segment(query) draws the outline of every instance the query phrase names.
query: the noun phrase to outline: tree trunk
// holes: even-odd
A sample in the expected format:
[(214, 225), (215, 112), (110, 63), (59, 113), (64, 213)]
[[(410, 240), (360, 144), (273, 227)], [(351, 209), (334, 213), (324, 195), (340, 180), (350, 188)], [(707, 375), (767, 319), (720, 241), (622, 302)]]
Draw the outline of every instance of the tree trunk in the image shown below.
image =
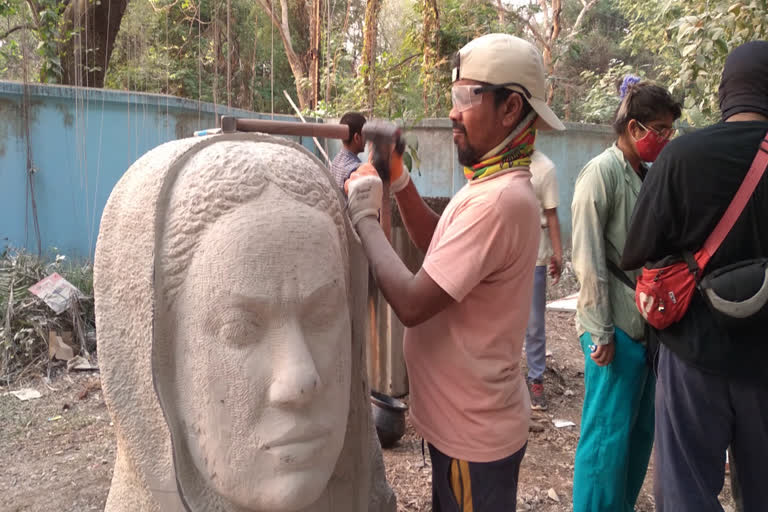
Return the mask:
[[(254, 29), (254, 39), (252, 60), (250, 68), (251, 72), (249, 93), (247, 103), (247, 110), (254, 111), (254, 99), (255, 85), (258, 56), (259, 36), (259, 31)], [(258, 27), (258, 15), (254, 12), (254, 27)], [(269, 73), (272, 73), (271, 68)]]
[(312, 88), (305, 85), (308, 77), (307, 68), (303, 61), (294, 51), (288, 19), (288, 5), (287, 0), (281, 0), (281, 19), (278, 19), (273, 9), (273, 5), (270, 0), (258, 0), (260, 4), (270, 16), (271, 20), (278, 31), (282, 40), (288, 61), (294, 76), (300, 108), (304, 109), (311, 105), (312, 99)]
[(231, 11), (231, 0), (227, 0), (226, 7), (226, 32), (227, 54), (226, 78), (227, 96), (227, 106), (231, 108), (231, 61), (231, 51), (232, 47), (230, 27)]
[(219, 122), (217, 109), (218, 101), (218, 74), (220, 58), (219, 30), (218, 15), (218, 2), (214, 10), (214, 16), (212, 21), (213, 25), (213, 42), (214, 46), (213, 51), (214, 56), (213, 61), (213, 80), (212, 91), (213, 101), (215, 108), (216, 119), (217, 127)]
[(422, 65), (423, 89), (424, 115), (428, 116), (432, 113), (438, 112), (441, 107), (438, 79), (436, 77), (438, 73), (437, 67), (438, 59), (439, 35), (439, 13), (437, 0), (425, 0), (423, 8), (423, 58)]
[[(101, 3), (85, 0), (73, 0), (63, 12), (60, 32), (77, 31), (60, 48), (60, 57), (62, 68), (61, 84), (102, 88), (114, 45), (127, 4), (129, 0), (101, 0)], [(85, 30), (87, 30), (87, 41), (89, 48), (85, 47)]]
[(548, 81), (546, 95), (545, 99), (547, 104), (551, 106), (554, 99), (556, 85), (555, 72), (555, 65), (553, 61), (551, 48), (546, 47), (542, 53), (544, 64), (547, 71), (547, 77)]
[[(341, 44), (334, 52), (332, 63), (332, 68), (329, 72), (329, 78), (326, 87), (326, 102), (330, 103), (331, 90), (332, 84), (335, 80), (338, 59), (340, 51), (343, 47)], [(344, 41), (346, 40), (351, 9), (351, 0), (347, 0), (344, 24), (341, 33)], [(330, 38), (330, 33), (326, 36)]]
[(364, 28), (364, 37), (362, 69), (364, 86), (367, 93), (367, 107), (368, 113), (372, 115), (375, 103), (375, 64), (377, 37), (377, 29), (379, 14), (381, 6), (381, 0), (368, 0), (366, 6)]
[(553, 58), (552, 51), (556, 44), (562, 29), (561, 22), (562, 4), (561, 0), (552, 0), (551, 13), (552, 11), (551, 23), (548, 32), (549, 43), (546, 50), (547, 55), (544, 59), (549, 77), (549, 83), (546, 100), (547, 104), (551, 105), (554, 100), (556, 85), (556, 78), (555, 74), (556, 68), (556, 63)]
[(310, 24), (310, 51), (309, 49), (310, 65), (309, 76), (311, 81), (312, 93), (312, 101), (311, 108), (315, 108), (319, 102), (320, 84), (320, 46), (322, 21), (321, 20), (321, 0), (312, 0), (312, 12)]

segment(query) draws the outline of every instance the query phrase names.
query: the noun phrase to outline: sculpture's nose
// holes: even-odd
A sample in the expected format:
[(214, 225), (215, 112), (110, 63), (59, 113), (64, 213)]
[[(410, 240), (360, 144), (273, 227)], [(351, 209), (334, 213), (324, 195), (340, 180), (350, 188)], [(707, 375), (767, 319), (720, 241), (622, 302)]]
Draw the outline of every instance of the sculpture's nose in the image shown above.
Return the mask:
[(273, 354), (272, 381), (269, 390), (269, 401), (277, 406), (301, 407), (307, 405), (315, 396), (322, 386), (322, 382), (300, 326), (294, 323), (290, 323), (283, 326), (277, 334), (280, 348)]

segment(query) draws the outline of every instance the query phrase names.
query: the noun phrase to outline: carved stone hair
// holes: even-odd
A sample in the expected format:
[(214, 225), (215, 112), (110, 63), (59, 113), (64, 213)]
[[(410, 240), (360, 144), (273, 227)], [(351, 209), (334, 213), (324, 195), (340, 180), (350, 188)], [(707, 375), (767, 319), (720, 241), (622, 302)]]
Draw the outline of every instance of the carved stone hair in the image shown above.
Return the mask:
[[(337, 228), (343, 268), (348, 268), (349, 257), (347, 235), (338, 196), (324, 170), (307, 155), (280, 144), (228, 141), (211, 145), (198, 153), (185, 164), (173, 186), (166, 209), (165, 223), (160, 250), (162, 251), (164, 292), (166, 303), (172, 304), (184, 279), (191, 259), (208, 228), (221, 217), (237, 207), (258, 198), (271, 183), (293, 199), (329, 215)], [(350, 287), (349, 278), (345, 275), (346, 287)]]

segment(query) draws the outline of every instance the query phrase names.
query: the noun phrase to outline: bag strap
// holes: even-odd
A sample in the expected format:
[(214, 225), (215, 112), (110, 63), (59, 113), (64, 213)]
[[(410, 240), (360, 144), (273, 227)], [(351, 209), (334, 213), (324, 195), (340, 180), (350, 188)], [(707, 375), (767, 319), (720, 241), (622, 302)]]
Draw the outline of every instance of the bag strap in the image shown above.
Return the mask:
[(717, 250), (740, 216), (768, 166), (768, 132), (761, 142), (758, 150), (749, 170), (723, 216), (705, 242), (696, 259), (700, 268), (704, 267)]
[(612, 261), (606, 258), (606, 265), (609, 271), (615, 275), (621, 282), (633, 290), (637, 289), (636, 288), (636, 283), (633, 283), (629, 276), (624, 272)]

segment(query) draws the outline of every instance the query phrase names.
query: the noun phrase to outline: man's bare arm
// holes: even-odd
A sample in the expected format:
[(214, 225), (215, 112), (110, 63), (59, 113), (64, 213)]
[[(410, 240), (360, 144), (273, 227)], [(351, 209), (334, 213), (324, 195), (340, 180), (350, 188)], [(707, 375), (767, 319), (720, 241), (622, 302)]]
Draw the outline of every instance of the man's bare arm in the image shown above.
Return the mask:
[(410, 272), (387, 240), (377, 220), (373, 217), (366, 217), (358, 222), (357, 229), (372, 271), (380, 290), (402, 323), (407, 327), (413, 327), (431, 318), (454, 302), (453, 298), (446, 292), (422, 269), (415, 275)]
[(553, 255), (550, 264), (549, 273), (553, 280), (554, 284), (558, 284), (562, 270), (563, 254), (559, 221), (556, 208), (544, 210), (544, 214), (547, 224), (547, 228), (553, 251)]

